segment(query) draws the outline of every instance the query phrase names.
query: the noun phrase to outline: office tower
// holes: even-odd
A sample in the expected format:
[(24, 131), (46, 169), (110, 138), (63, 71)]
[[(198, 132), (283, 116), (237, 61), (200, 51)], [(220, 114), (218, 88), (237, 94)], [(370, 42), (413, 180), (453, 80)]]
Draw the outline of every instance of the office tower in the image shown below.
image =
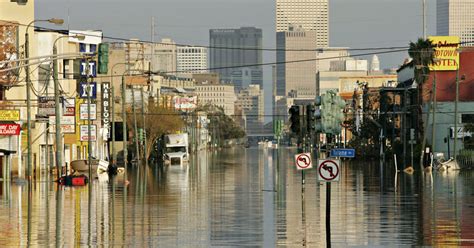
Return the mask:
[[(250, 77), (251, 84), (257, 84), (262, 86), (263, 80), (263, 76), (262, 66), (256, 65), (262, 63), (262, 30), (254, 27), (244, 27), (237, 29), (210, 29), (209, 65), (212, 72), (216, 72), (220, 74), (221, 80), (227, 83), (234, 80), (236, 92), (241, 89), (246, 76)], [(244, 65), (253, 65), (247, 67)], [(213, 68), (222, 68), (220, 69), (211, 69)]]
[[(282, 32), (277, 33), (277, 60), (276, 75), (277, 79), (276, 86), (276, 94), (279, 96), (288, 96), (298, 98), (314, 98), (316, 94), (316, 82), (317, 64), (316, 59), (317, 55), (316, 51), (312, 52), (307, 50), (316, 50), (316, 45), (314, 41), (317, 34), (317, 31), (306, 31), (302, 29), (296, 29), (292, 31)], [(309, 60), (304, 62), (294, 62), (300, 60)]]
[(191, 78), (192, 74), (203, 73), (207, 73), (207, 48), (202, 47), (188, 46), (177, 46), (177, 66), (178, 76)]
[(437, 0), (437, 36), (460, 36), (460, 41), (462, 46), (474, 46), (474, 0)]
[(276, 0), (276, 32), (282, 32), (289, 31), (291, 27), (301, 28), (307, 31), (315, 31), (316, 33), (315, 41), (317, 47), (325, 47), (329, 46), (329, 19), (328, 0)]

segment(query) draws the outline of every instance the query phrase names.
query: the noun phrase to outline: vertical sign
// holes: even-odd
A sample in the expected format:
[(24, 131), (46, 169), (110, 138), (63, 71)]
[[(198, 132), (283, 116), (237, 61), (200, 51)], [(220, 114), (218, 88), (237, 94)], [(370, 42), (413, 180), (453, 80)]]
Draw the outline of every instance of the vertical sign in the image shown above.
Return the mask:
[(111, 107), (110, 94), (110, 83), (108, 82), (103, 82), (101, 86), (102, 104), (102, 126), (106, 131), (107, 129), (107, 137), (105, 138), (109, 139), (110, 137), (110, 108), (114, 106), (112, 105)]

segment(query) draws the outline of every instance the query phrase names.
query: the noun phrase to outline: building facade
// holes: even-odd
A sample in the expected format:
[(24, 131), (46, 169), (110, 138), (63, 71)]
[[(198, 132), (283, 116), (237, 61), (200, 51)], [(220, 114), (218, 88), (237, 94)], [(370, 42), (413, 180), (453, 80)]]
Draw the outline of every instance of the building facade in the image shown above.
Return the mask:
[[(210, 36), (209, 61), (209, 66), (212, 72), (216, 72), (220, 74), (222, 81), (231, 83), (232, 79), (239, 81), (239, 75), (245, 75), (245, 73), (240, 73), (247, 68), (251, 71), (251, 83), (263, 86), (263, 73), (262, 66), (258, 65), (262, 63), (263, 59), (262, 54), (262, 30), (254, 27), (244, 27), (237, 29), (210, 29)], [(236, 84), (236, 89), (242, 88), (240, 84)], [(227, 68), (229, 67), (242, 67), (240, 68)], [(245, 66), (247, 65), (256, 65), (254, 66)]]
[(474, 1), (468, 0), (437, 0), (437, 36), (460, 36), (460, 41), (462, 46), (472, 46), (474, 41), (474, 15), (471, 13), (474, 13)]
[(198, 97), (198, 105), (207, 105), (207, 104), (216, 106), (221, 107), (226, 115), (233, 116), (235, 112), (236, 95), (234, 91), (234, 86), (227, 84), (214, 85), (208, 84), (200, 84), (195, 86), (195, 92)]
[(192, 74), (199, 73), (207, 73), (208, 62), (207, 61), (207, 48), (203, 47), (189, 46), (178, 46), (177, 49), (177, 76), (191, 78)]
[(262, 90), (259, 85), (251, 85), (247, 88), (243, 89), (237, 94), (237, 99), (236, 106), (240, 109), (242, 109), (242, 120), (244, 121), (243, 125), (247, 133), (258, 132), (262, 128), (264, 121), (264, 95)]
[(329, 46), (329, 7), (328, 0), (276, 0), (276, 33), (289, 31), (292, 26), (301, 28), (307, 31), (312, 31), (316, 32), (314, 39), (316, 47), (325, 47)]

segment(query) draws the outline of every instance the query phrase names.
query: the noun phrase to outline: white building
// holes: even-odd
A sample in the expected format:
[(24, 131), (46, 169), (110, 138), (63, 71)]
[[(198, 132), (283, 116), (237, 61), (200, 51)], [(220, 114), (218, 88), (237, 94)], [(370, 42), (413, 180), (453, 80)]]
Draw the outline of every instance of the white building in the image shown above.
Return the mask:
[(437, 36), (460, 36), (460, 42), (465, 46), (471, 46), (474, 44), (465, 42), (474, 42), (474, 1), (470, 0), (437, 0)]
[(198, 105), (204, 105), (208, 104), (224, 108), (223, 109), (225, 114), (231, 116), (235, 114), (235, 109), (236, 95), (234, 91), (234, 86), (229, 84), (228, 85), (220, 84), (212, 85), (214, 84), (203, 84), (195, 86), (195, 92), (198, 97)]
[(191, 46), (177, 46), (177, 66), (178, 76), (183, 77), (191, 78), (193, 73), (207, 73), (208, 62), (207, 61), (207, 48), (203, 47)]
[(315, 38), (317, 48), (318, 47), (327, 47), (329, 44), (329, 7), (328, 0), (276, 0), (276, 32), (284, 32), (289, 30), (290, 26), (300, 27), (305, 30), (318, 32)]

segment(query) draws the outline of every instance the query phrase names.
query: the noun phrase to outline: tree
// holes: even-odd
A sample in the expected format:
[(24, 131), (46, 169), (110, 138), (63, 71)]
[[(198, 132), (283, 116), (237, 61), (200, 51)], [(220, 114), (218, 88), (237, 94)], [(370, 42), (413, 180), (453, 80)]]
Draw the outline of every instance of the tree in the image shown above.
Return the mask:
[(209, 104), (205, 104), (207, 105), (199, 106), (195, 111), (202, 111), (206, 113), (210, 121), (208, 128), (211, 135), (212, 140), (219, 143), (223, 140), (244, 138), (245, 134), (245, 131), (229, 116), (224, 113), (224, 109), (222, 107)]
[(408, 51), (409, 55), (412, 59), (411, 67), (414, 67), (415, 80), (417, 84), (418, 92), (418, 102), (419, 106), (418, 117), (419, 128), (418, 130), (422, 135), (424, 130), (423, 126), (422, 113), (423, 91), (423, 87), (425, 82), (429, 76), (430, 72), (429, 66), (434, 62), (435, 54), (434, 45), (431, 40), (427, 39), (419, 38), (416, 43), (410, 42)]
[[(161, 106), (157, 103), (150, 101), (147, 106), (145, 112), (145, 129), (147, 145), (146, 147), (143, 147), (146, 159), (149, 159), (152, 152), (158, 139), (164, 135), (172, 133), (179, 131), (183, 128), (184, 124), (180, 114), (176, 110), (168, 108)], [(131, 109), (127, 109), (127, 125), (133, 129), (134, 125), (133, 113)], [(143, 128), (143, 124), (140, 111), (137, 111), (137, 125), (139, 128)]]

